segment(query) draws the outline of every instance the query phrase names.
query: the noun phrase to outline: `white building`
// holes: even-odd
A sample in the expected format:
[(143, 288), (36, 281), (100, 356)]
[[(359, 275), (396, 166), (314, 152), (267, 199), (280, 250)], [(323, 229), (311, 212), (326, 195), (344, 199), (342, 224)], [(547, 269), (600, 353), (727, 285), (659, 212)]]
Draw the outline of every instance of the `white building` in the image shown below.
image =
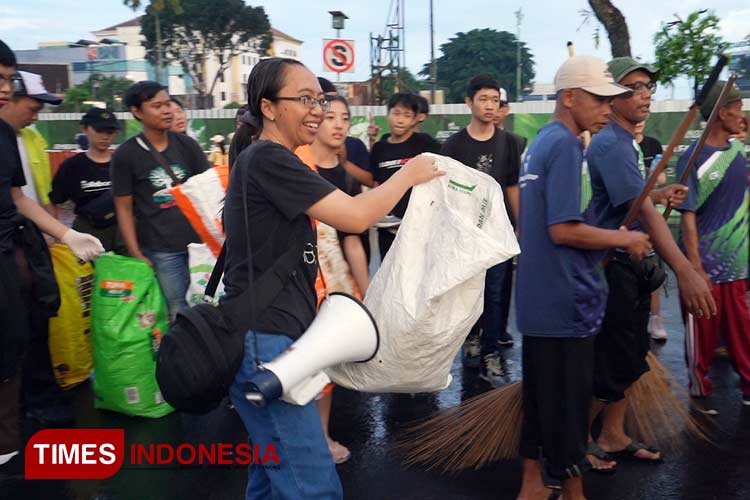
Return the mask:
[[(127, 78), (136, 81), (147, 79), (156, 79), (155, 68), (145, 60), (146, 51), (142, 43), (146, 39), (141, 33), (140, 16), (128, 21), (92, 33), (98, 41), (105, 40), (116, 40), (125, 44), (125, 67), (127, 67)], [(214, 108), (220, 108), (232, 102), (244, 103), (246, 99), (245, 85), (252, 68), (265, 54), (260, 54), (250, 43), (245, 51), (231, 60), (223, 75), (219, 77), (212, 92)], [(269, 53), (276, 56), (300, 59), (302, 41), (272, 28), (273, 41)], [(169, 92), (174, 95), (193, 94), (191, 77), (184, 74), (181, 66), (173, 64), (169, 68)], [(203, 71), (207, 89), (210, 90), (219, 66), (218, 59), (212, 58), (205, 62)]]

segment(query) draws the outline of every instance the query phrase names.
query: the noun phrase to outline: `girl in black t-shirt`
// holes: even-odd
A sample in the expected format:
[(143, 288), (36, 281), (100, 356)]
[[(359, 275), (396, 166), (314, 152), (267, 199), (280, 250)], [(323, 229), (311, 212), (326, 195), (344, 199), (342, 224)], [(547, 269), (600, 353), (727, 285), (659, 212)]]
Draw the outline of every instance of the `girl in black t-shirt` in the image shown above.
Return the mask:
[[(338, 154), (347, 137), (350, 123), (350, 112), (346, 99), (339, 96), (328, 96), (330, 108), (325, 114), (311, 148), (313, 158), (319, 174), (339, 189), (353, 197), (363, 192), (361, 186), (340, 162)], [(339, 233), (338, 243), (349, 266), (343, 265), (344, 269), (334, 269), (333, 273), (341, 273), (340, 278), (347, 279), (350, 273), (362, 296), (366, 293), (369, 283), (367, 258), (363, 244), (359, 234)], [(332, 403), (332, 391), (328, 390), (317, 402), (326, 439), (333, 458), (337, 464), (346, 462), (351, 456), (350, 450), (329, 436), (328, 427)], [(328, 292), (348, 290), (336, 290), (333, 284), (339, 281), (324, 274)], [(319, 241), (319, 252), (322, 247)]]
[[(257, 370), (256, 359), (267, 362), (277, 357), (308, 329), (316, 313), (315, 280), (318, 268), (315, 233), (310, 216), (346, 233), (360, 233), (387, 214), (410, 187), (442, 175), (431, 157), (419, 156), (411, 160), (391, 179), (372, 191), (353, 197), (341, 191), (301, 162), (293, 153), (300, 146), (313, 143), (328, 106), (316, 76), (297, 60), (270, 57), (258, 63), (250, 74), (247, 91), (249, 111), (261, 131), (258, 140), (240, 154), (232, 171), (224, 209), (227, 257), (224, 280), (227, 299), (236, 296), (248, 286), (247, 237), (252, 248), (252, 275), (259, 278), (297, 239), (305, 242), (296, 268), (281, 291), (265, 311), (255, 311), (255, 327), (246, 334), (243, 360), (230, 391), (230, 396), (250, 435), (252, 443), (263, 450), (273, 447), (278, 455), (279, 466), (251, 468), (246, 498), (253, 498), (261, 491), (265, 497), (342, 499), (342, 490), (315, 405), (296, 406), (274, 399), (261, 409), (249, 403), (244, 395), (249, 378)], [(245, 233), (244, 190), (246, 194), (249, 234)]]
[(66, 159), (60, 166), (52, 182), (52, 190), (49, 194), (50, 200), (56, 204), (62, 204), (69, 200), (75, 204), (74, 211), (76, 215), (72, 225), (75, 230), (96, 236), (101, 242), (106, 251), (113, 251), (127, 256), (126, 247), (118, 229), (110, 178), (110, 163), (112, 155), (110, 148), (117, 133), (121, 128), (119, 122), (111, 110), (98, 108), (92, 108), (82, 117), (81, 124), (89, 146), (88, 150)]

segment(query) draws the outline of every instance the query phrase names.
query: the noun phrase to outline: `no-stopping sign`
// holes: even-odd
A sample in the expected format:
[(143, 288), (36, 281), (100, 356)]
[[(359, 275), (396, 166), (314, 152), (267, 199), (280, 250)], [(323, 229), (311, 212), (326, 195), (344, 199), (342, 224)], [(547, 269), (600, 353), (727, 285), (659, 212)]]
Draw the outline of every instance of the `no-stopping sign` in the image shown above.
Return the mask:
[(326, 71), (339, 73), (350, 72), (354, 72), (355, 53), (354, 46), (354, 41), (350, 40), (334, 39), (323, 39), (323, 52), (324, 66)]

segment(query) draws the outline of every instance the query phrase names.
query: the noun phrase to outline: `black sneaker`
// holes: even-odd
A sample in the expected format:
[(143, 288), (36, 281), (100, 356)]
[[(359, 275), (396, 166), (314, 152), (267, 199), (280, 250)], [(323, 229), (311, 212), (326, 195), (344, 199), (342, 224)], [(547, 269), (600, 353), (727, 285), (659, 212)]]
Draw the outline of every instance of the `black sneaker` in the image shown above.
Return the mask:
[(714, 417), (719, 415), (719, 412), (710, 396), (705, 397), (691, 396), (691, 405), (694, 410), (704, 415)]
[(481, 341), (479, 335), (469, 335), (463, 345), (463, 365), (468, 368), (477, 368), (480, 366), (481, 356)]
[[(0, 466), (0, 485), (6, 481), (17, 480), (23, 479), (24, 475), (24, 461), (22, 452), (19, 452), (8, 461)], [(2, 491), (1, 487), (0, 491)]]
[(74, 423), (75, 419), (72, 407), (68, 404), (62, 404), (57, 406), (42, 408), (28, 408), (26, 411), (26, 417), (34, 420), (42, 427), (52, 428), (68, 426)]
[(503, 356), (498, 352), (496, 352), (483, 356), (481, 361), (479, 377), (489, 383), (494, 387), (498, 387), (506, 382), (504, 378), (507, 374), (506, 362)]

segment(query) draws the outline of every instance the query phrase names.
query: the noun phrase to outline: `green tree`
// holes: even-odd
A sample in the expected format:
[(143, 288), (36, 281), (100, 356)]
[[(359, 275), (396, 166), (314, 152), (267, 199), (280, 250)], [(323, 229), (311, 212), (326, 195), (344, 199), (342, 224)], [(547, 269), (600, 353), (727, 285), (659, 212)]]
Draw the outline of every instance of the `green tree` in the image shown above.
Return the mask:
[[(480, 74), (489, 74), (495, 77), (511, 96), (517, 95), (516, 86), (516, 46), (517, 40), (515, 35), (505, 31), (499, 31), (485, 28), (458, 33), (440, 47), (442, 54), (437, 60), (437, 79), (446, 93), (447, 102), (464, 102), (466, 83), (473, 77)], [(522, 86), (530, 86), (535, 75), (533, 56), (522, 41), (521, 45), (522, 63)], [(430, 73), (430, 66), (428, 62), (419, 73), (426, 78)]]
[(408, 92), (419, 93), (420, 90), (424, 90), (428, 88), (429, 84), (422, 80), (417, 79), (407, 68), (403, 68), (396, 74), (390, 73), (383, 75), (382, 80), (384, 98), (387, 100), (395, 91), (397, 86), (399, 92)]
[[(163, 83), (165, 79), (163, 77), (163, 47), (161, 38), (160, 13), (168, 8), (174, 13), (178, 14), (182, 13), (181, 0), (151, 0), (148, 8), (154, 17), (155, 32), (154, 49), (154, 58), (157, 68), (157, 76), (156, 80)], [(143, 2), (140, 0), (122, 0), (125, 5), (131, 7), (134, 11), (139, 9)]]
[(712, 11), (706, 10), (692, 12), (685, 20), (676, 15), (677, 21), (666, 23), (662, 23), (661, 28), (654, 36), (654, 40), (656, 56), (656, 65), (659, 69), (659, 81), (664, 84), (673, 85), (673, 80), (681, 75), (692, 79), (694, 94), (697, 94), (700, 85), (710, 74), (712, 67), (711, 63), (712, 57), (725, 51), (729, 45), (718, 35), (719, 19)]
[(78, 86), (90, 91), (93, 100), (101, 101), (105, 101), (108, 107), (116, 111), (124, 111), (122, 100), (126, 91), (134, 82), (128, 79), (111, 76), (106, 76), (99, 73), (93, 73), (88, 79)]
[(70, 87), (65, 91), (63, 103), (54, 110), (57, 112), (71, 112), (80, 113), (83, 106), (84, 101), (89, 101), (93, 99), (89, 90), (81, 85), (78, 86)]
[[(144, 43), (149, 60), (155, 61), (158, 55), (157, 34), (160, 35), (164, 63), (176, 62), (181, 64), (193, 81), (195, 90), (201, 95), (211, 94), (216, 83), (229, 66), (233, 57), (250, 51), (265, 55), (272, 41), (268, 18), (263, 8), (245, 5), (244, 0), (180, 0), (178, 10), (166, 7), (160, 12), (156, 11), (154, 1), (147, 9), (141, 21), (142, 32), (146, 39)], [(205, 63), (213, 57), (218, 67), (214, 75), (205, 75)]]

